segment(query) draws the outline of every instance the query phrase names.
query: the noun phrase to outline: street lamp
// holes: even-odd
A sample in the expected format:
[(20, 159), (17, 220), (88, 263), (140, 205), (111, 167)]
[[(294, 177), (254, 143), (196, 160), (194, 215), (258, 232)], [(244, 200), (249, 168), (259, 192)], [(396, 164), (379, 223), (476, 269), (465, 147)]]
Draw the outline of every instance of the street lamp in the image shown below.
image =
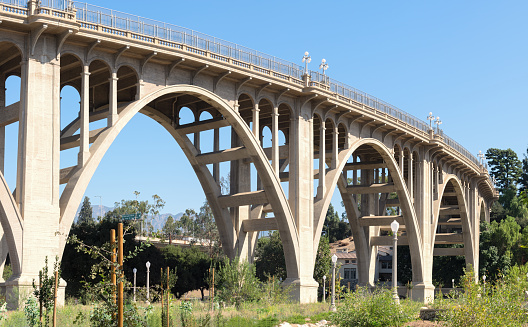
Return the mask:
[(323, 278), (323, 303), (327, 302), (326, 301), (326, 297), (325, 294), (326, 296), (325, 292), (326, 294), (325, 285), (326, 279), (326, 275), (324, 275)]
[(331, 258), (332, 260), (332, 292), (331, 305), (330, 310), (335, 312), (336, 311), (335, 300), (335, 283), (336, 271), (336, 267), (337, 257), (335, 252)]
[(395, 219), (391, 224), (391, 229), (393, 233), (393, 248), (392, 269), (392, 276), (393, 298), (395, 302), (395, 303), (399, 304), (399, 297), (397, 291), (397, 233), (399, 228), (399, 224)]
[(309, 56), (309, 52), (306, 51), (304, 54), (303, 59), (302, 57), (302, 62), (306, 63), (305, 64), (305, 74), (308, 75), (308, 63), (312, 62), (311, 61), (311, 57)]
[(427, 120), (431, 121), (430, 122), (430, 128), (432, 131), (433, 127), (432, 129), (432, 124), (435, 118), (435, 116), (431, 113), (433, 112), (429, 112), (429, 115), (427, 116)]
[(439, 126), (440, 124), (441, 126), (442, 122), (439, 117), (436, 117), (435, 123), (437, 126), (437, 134), (441, 134), (439, 132)]
[(479, 149), (479, 153), (478, 155), (479, 159), (479, 163), (482, 164), (485, 157), (485, 156)]
[(136, 277), (137, 269), (135, 268), (133, 268), (133, 275), (134, 273), (133, 282), (133, 301), (136, 302)]
[(452, 287), (454, 290), (455, 286), (455, 279), (452, 279)]
[(149, 287), (149, 272), (151, 271), (149, 271), (151, 264), (148, 260), (146, 263), (147, 273), (147, 279), (146, 283), (147, 291), (147, 303), (149, 303), (149, 294), (150, 296)]
[(329, 66), (326, 61), (327, 60), (323, 58), (321, 63), (319, 67), (319, 69), (322, 69), (323, 73), (323, 75), (325, 75), (325, 71), (329, 68)]

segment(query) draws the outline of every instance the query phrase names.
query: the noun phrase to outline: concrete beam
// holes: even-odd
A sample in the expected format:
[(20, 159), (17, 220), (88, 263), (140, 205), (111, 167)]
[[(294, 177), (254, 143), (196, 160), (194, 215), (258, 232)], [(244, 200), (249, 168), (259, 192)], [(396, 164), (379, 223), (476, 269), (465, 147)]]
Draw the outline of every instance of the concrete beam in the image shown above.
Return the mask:
[(222, 208), (243, 206), (246, 205), (265, 204), (269, 202), (266, 195), (264, 190), (258, 190), (260, 191), (247, 192), (243, 192), (231, 195), (218, 196), (218, 200), (219, 204)]
[(390, 225), (395, 219), (400, 225), (404, 224), (403, 216), (362, 216), (364, 217), (360, 217), (359, 222), (360, 226), (386, 226)]
[(242, 230), (247, 233), (248, 232), (263, 231), (278, 230), (278, 222), (277, 224), (276, 218), (263, 218), (259, 219), (253, 219), (243, 220), (242, 223)]
[(196, 159), (199, 165), (204, 165), (222, 162), (238, 160), (248, 158), (249, 156), (248, 152), (246, 148), (242, 146), (243, 147), (239, 147), (203, 154), (197, 155)]
[(438, 225), (461, 225), (461, 218), (451, 218), (446, 221), (440, 221), (439, 220)]
[(366, 194), (387, 193), (396, 192), (396, 187), (394, 184), (390, 183), (380, 183), (376, 184), (372, 184), (367, 186), (359, 185), (351, 185), (347, 186), (347, 192), (350, 194)]
[(434, 248), (433, 252), (433, 256), (463, 256), (465, 255), (464, 248)]
[[(289, 146), (287, 145), (282, 145), (284, 146), (279, 146), (279, 159), (285, 159), (289, 157)], [(267, 157), (271, 160), (272, 158), (272, 148), (270, 147), (263, 149)]]
[(66, 168), (60, 170), (60, 185), (68, 183), (69, 180), (73, 175), (75, 172), (75, 168), (76, 170), (77, 166), (74, 166)]
[(398, 207), (400, 206), (400, 202), (399, 199), (387, 199), (385, 203), (385, 207)]
[[(370, 239), (370, 245), (373, 246), (392, 246), (393, 244), (393, 237), (391, 236), (372, 236)], [(407, 236), (399, 236), (397, 242), (398, 245), (409, 245), (408, 241)]]
[[(77, 147), (80, 145), (80, 135), (78, 134), (76, 135), (61, 138), (60, 143), (61, 143), (60, 148), (61, 151)], [(95, 141), (100, 134), (105, 130), (105, 128), (101, 128), (99, 129), (90, 131), (89, 142), (91, 143), (95, 142)]]
[(198, 122), (181, 125), (175, 128), (179, 132), (183, 134), (187, 134), (196, 133), (200, 132), (219, 128), (224, 127), (229, 125), (228, 121), (222, 117), (218, 117), (220, 118), (215, 118)]
[(440, 213), (439, 211), (440, 216), (453, 215), (459, 215), (460, 213), (460, 208), (457, 206), (442, 206), (440, 209)]
[(387, 168), (387, 165), (382, 161), (374, 161), (372, 162), (366, 162), (348, 163), (344, 166), (343, 170), (355, 170), (368, 169), (372, 169)]
[(4, 108), (0, 112), (0, 127), (2, 126), (6, 126), (13, 123), (17, 122), (19, 119), (20, 106), (20, 102), (16, 102)]
[(435, 244), (463, 244), (464, 242), (463, 238), (463, 234), (459, 233), (437, 233), (435, 239)]

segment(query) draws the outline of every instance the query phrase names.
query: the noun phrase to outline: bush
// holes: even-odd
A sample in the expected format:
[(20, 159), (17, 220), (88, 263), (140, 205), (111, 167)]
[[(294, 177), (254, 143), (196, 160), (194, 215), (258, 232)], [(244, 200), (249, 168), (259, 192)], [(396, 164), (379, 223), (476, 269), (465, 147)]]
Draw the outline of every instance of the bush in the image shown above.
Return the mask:
[(459, 295), (459, 299), (448, 302), (446, 300), (439, 304), (444, 310), (440, 317), (443, 321), (444, 319), (449, 326), (458, 327), (473, 326), (477, 327), (500, 326), (525, 326), (528, 320), (524, 306), (525, 300), (524, 292), (528, 285), (526, 281), (526, 273), (528, 270), (528, 266), (522, 267), (514, 267), (509, 270), (508, 274), (497, 280), (496, 284), (485, 283), (475, 283), (475, 279), (472, 267), (467, 269), (462, 280), (464, 293)]
[(361, 326), (370, 327), (399, 326), (406, 322), (414, 320), (418, 315), (418, 308), (419, 304), (406, 300), (402, 301), (400, 305), (395, 304), (390, 290), (384, 289), (378, 289), (372, 292), (365, 288), (359, 288), (356, 292), (346, 294), (343, 303), (338, 308), (337, 312), (331, 316), (331, 321), (341, 326)]
[(254, 265), (250, 264), (247, 262), (240, 262), (237, 257), (233, 260), (226, 259), (223, 265), (219, 268), (218, 275), (218, 296), (221, 301), (230, 304), (234, 304), (238, 309), (243, 302), (250, 302), (258, 300), (260, 297), (260, 293), (259, 282), (256, 276)]

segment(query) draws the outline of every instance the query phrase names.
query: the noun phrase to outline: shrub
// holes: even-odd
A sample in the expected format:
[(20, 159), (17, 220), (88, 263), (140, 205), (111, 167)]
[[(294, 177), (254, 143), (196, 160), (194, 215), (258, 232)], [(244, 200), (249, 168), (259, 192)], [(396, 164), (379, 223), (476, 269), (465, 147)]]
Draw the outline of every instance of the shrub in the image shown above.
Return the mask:
[(523, 306), (525, 301), (524, 292), (528, 284), (526, 282), (526, 271), (528, 271), (528, 266), (522, 267), (514, 267), (509, 270), (508, 274), (497, 280), (495, 284), (490, 284), (476, 283), (472, 268), (466, 269), (462, 282), (464, 289), (464, 293), (459, 296), (458, 300), (454, 300), (450, 303), (446, 301), (442, 303), (445, 310), (441, 315), (441, 319), (445, 320), (449, 326), (458, 327), (473, 326), (477, 327), (500, 326), (524, 326), (528, 322), (528, 318), (525, 310)]
[(400, 305), (395, 304), (390, 290), (384, 289), (378, 289), (372, 292), (365, 288), (360, 288), (355, 292), (346, 294), (342, 305), (338, 307), (337, 312), (331, 316), (331, 321), (341, 326), (361, 326), (370, 327), (399, 326), (406, 322), (412, 321), (418, 314), (418, 304), (411, 301), (402, 301)]
[(254, 265), (244, 262), (240, 262), (237, 257), (233, 260), (226, 259), (225, 263), (220, 268), (218, 272), (218, 296), (221, 301), (230, 304), (234, 304), (238, 309), (243, 302), (250, 302), (259, 299), (260, 293), (259, 282), (256, 276)]

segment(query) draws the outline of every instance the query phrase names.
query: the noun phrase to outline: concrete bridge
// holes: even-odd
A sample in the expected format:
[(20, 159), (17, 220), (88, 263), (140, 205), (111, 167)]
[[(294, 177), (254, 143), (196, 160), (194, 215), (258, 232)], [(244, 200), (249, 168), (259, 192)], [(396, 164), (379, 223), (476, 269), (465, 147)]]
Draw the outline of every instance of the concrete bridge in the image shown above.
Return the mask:
[[(252, 260), (258, 231), (279, 230), (284, 247), (287, 269), (286, 283), (294, 286), (294, 295), (302, 302), (315, 302), (318, 284), (313, 278), (314, 261), (327, 209), (336, 188), (342, 197), (356, 244), (360, 284), (372, 284), (377, 245), (391, 245), (388, 226), (395, 218), (403, 226), (399, 244), (408, 244), (412, 258), (413, 296), (423, 300), (433, 296), (432, 265), (434, 255), (464, 255), (468, 264), (478, 267), (479, 221), (489, 219), (489, 208), (497, 195), (486, 168), (462, 146), (426, 123), (376, 98), (301, 66), (187, 29), (83, 4), (62, 1), (4, 0), (0, 2), (0, 169), (4, 173), (5, 126), (17, 122), (19, 127), (16, 185), (8, 185), (2, 174), (0, 192), (2, 236), (0, 262), (4, 263), (9, 253), (14, 275), (4, 284), (8, 292), (29, 287), (44, 264), (45, 257), (61, 257), (76, 211), (93, 174), (113, 141), (134, 115), (141, 113), (152, 118), (165, 128), (184, 151), (198, 178), (214, 213), (223, 248), (228, 256)], [(61, 89), (70, 85), (80, 93), (79, 116), (61, 130), (61, 112), (60, 99)], [(20, 101), (5, 107), (5, 79), (12, 75), (20, 76), (21, 85)], [(78, 148), (78, 164), (61, 168), (61, 151)], [(222, 190), (220, 171), (229, 171), (230, 189)], [(191, 111), (195, 121), (180, 124), (181, 110)], [(90, 122), (104, 121), (106, 127), (90, 131)], [(271, 133), (271, 147), (262, 146), (264, 133)], [(463, 244), (462, 248), (434, 248), (438, 244)], [(211, 145), (211, 151), (203, 151), (206, 144)]]

